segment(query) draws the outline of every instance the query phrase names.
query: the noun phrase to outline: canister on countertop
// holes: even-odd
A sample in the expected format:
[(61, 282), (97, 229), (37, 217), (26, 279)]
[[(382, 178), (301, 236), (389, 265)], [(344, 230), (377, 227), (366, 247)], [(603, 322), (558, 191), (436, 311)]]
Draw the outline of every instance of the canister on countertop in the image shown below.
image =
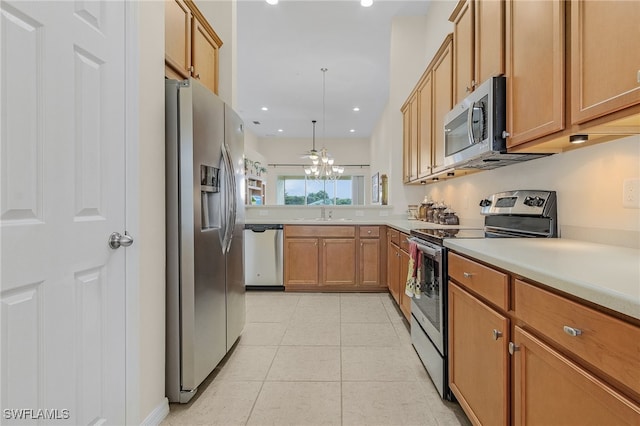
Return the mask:
[(417, 219), (418, 209), (418, 205), (408, 205), (408, 209), (407, 211), (408, 215), (407, 219), (411, 220), (413, 219)]

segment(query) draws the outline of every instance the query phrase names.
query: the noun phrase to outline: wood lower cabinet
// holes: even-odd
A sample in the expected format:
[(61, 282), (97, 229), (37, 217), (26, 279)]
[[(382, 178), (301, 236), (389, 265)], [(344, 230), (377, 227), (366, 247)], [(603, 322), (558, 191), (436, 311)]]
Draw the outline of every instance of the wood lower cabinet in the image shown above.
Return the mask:
[(640, 425), (640, 327), (637, 321), (602, 310), (575, 297), (552, 291), (542, 283), (529, 282), (517, 275), (449, 251), (449, 355), (450, 387), (473, 424), (496, 425), (510, 424), (531, 426), (562, 425)]
[(508, 352), (509, 332), (509, 319), (505, 316), (452, 282), (449, 282), (449, 316), (449, 372), (450, 388), (473, 423), (487, 425), (509, 425), (508, 409), (509, 393), (509, 356)]
[(399, 304), (400, 308), (404, 315), (407, 320), (410, 320), (411, 312), (411, 298), (406, 295), (405, 292), (406, 280), (408, 275), (409, 267), (409, 254), (405, 251), (401, 249), (399, 253)]
[(387, 282), (389, 291), (396, 303), (400, 304), (400, 292), (399, 294), (400, 286), (399, 281), (400, 273), (400, 250), (398, 246), (391, 241), (391, 238), (388, 239), (387, 262)]
[(379, 231), (385, 227), (376, 226), (308, 225), (286, 225), (284, 231), (284, 284), (287, 291), (305, 290), (336, 291), (386, 291), (386, 282), (383, 278), (386, 274), (386, 262), (382, 262), (381, 256), (386, 256), (386, 236)]
[(640, 103), (640, 63), (638, 59), (640, 50), (640, 1), (599, 1), (571, 0), (570, 5), (571, 10), (570, 29), (571, 71), (571, 123), (581, 123)]
[(287, 238), (284, 244), (285, 260), (284, 277), (285, 285), (317, 285), (319, 281), (320, 275), (319, 238)]
[(347, 239), (335, 238), (322, 238), (322, 264), (320, 285), (339, 286), (347, 285), (353, 287), (356, 283), (356, 244), (355, 239), (351, 238)]
[(516, 347), (514, 354), (514, 425), (544, 426), (556, 424), (588, 426), (615, 425), (640, 425), (640, 407), (608, 385), (520, 327), (515, 327), (513, 340)]

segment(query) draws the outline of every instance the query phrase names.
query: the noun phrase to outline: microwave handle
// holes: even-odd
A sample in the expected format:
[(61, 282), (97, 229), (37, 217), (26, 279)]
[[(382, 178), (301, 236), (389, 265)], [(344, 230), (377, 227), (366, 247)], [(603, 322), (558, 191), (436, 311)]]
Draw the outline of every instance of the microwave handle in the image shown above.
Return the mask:
[(467, 129), (468, 133), (469, 145), (473, 145), (475, 142), (473, 135), (473, 128), (472, 130), (473, 122), (473, 112), (475, 103), (472, 103), (469, 108), (468, 112), (467, 123)]

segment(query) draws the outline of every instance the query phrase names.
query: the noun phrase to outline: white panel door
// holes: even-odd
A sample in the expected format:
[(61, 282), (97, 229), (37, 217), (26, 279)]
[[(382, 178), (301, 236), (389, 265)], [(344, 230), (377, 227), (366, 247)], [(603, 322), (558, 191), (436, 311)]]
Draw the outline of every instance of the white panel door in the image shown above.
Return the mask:
[(1, 258), (0, 311), (0, 422), (10, 424), (54, 424), (125, 424), (125, 248), (111, 250), (106, 242), (113, 230), (124, 234), (125, 218), (124, 5), (122, 1), (0, 1), (1, 81), (0, 222)]

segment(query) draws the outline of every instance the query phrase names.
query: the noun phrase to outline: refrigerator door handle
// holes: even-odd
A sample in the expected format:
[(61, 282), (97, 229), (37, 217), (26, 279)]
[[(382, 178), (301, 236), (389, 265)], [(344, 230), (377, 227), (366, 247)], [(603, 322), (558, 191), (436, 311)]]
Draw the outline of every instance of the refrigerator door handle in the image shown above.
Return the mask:
[(223, 141), (222, 147), (223, 167), (225, 175), (224, 178), (224, 187), (223, 185), (225, 199), (224, 206), (224, 211), (222, 215), (224, 218), (224, 230), (223, 234), (224, 236), (222, 244), (222, 251), (224, 255), (228, 252), (231, 226), (230, 225), (231, 221), (230, 214), (231, 212), (230, 203), (232, 196), (230, 188), (232, 184), (232, 173), (229, 165), (230, 163), (226, 146)]
[(223, 252), (228, 253), (230, 249), (234, 229), (236, 220), (235, 217), (237, 208), (235, 196), (236, 192), (236, 182), (234, 170), (229, 149), (225, 143), (223, 143), (222, 150), (223, 157), (227, 174), (227, 178), (225, 188), (227, 200), (226, 212), (227, 216), (225, 227), (225, 236), (223, 246)]

